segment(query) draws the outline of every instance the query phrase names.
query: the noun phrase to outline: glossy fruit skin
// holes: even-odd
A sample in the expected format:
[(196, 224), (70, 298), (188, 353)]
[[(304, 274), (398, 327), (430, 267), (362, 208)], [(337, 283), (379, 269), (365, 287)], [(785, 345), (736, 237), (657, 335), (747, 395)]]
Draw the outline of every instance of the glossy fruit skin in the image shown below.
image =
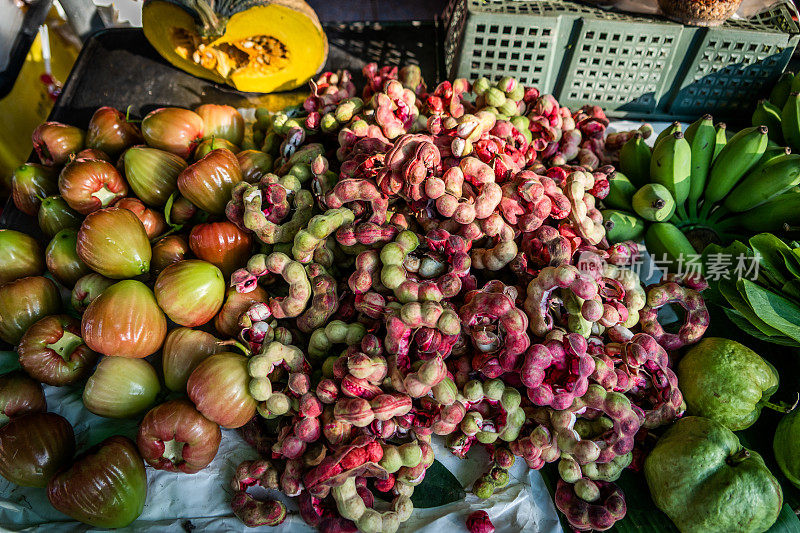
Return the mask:
[(9, 420), (29, 413), (44, 412), (48, 409), (41, 384), (22, 371), (16, 370), (0, 376), (0, 427), (4, 426)]
[(61, 307), (61, 301), (58, 289), (53, 281), (41, 276), (32, 276), (13, 281), (4, 285), (0, 286), (0, 339), (10, 344), (17, 344), (27, 329), (41, 318), (58, 313)]
[(189, 237), (189, 245), (194, 255), (217, 266), (222, 272), (226, 279), (229, 279), (232, 272), (246, 263), (251, 254), (252, 244), (252, 236), (242, 230), (230, 221), (197, 224), (193, 227)]
[(112, 158), (105, 152), (99, 149), (85, 148), (75, 154), (75, 159), (94, 159), (101, 160), (113, 163)]
[(155, 207), (161, 207), (165, 205), (171, 194), (177, 190), (177, 177), (187, 166), (186, 160), (170, 152), (145, 146), (135, 146), (125, 151), (122, 157), (125, 175), (131, 189), (145, 204)]
[(49, 196), (43, 199), (38, 212), (38, 218), (39, 226), (45, 234), (51, 237), (63, 229), (72, 228), (78, 229), (80, 227), (83, 217), (71, 208), (61, 196)]
[(20, 486), (35, 487), (45, 487), (58, 470), (69, 464), (74, 454), (76, 445), (73, 428), (67, 420), (58, 414), (42, 412), (26, 414), (13, 420), (0, 429), (0, 476)]
[(147, 235), (148, 239), (152, 239), (162, 234), (166, 231), (167, 225), (163, 215), (160, 212), (147, 208), (141, 200), (134, 198), (124, 198), (115, 204), (116, 207), (128, 210), (135, 214), (142, 224)]
[(2, 253), (0, 257), (0, 285), (28, 276), (35, 276), (43, 273), (45, 268), (41, 246), (33, 237), (21, 232), (9, 229), (0, 229), (0, 249)]
[(215, 149), (227, 149), (236, 155), (240, 150), (236, 145), (222, 138), (207, 138), (198, 144), (193, 156), (194, 161), (198, 161)]
[(165, 268), (173, 263), (186, 259), (190, 251), (189, 246), (185, 238), (179, 235), (169, 235), (159, 240), (153, 245), (152, 250), (151, 268), (150, 269), (151, 275), (157, 275)]
[(242, 116), (236, 108), (227, 105), (207, 104), (203, 104), (194, 110), (203, 119), (204, 125), (204, 138), (207, 139), (215, 138), (224, 139), (235, 145), (241, 145), (244, 135), (244, 120)]
[(79, 279), (91, 271), (77, 254), (77, 229), (69, 228), (60, 231), (51, 240), (46, 249), (45, 258), (48, 270), (60, 283), (68, 288), (72, 288)]
[(42, 198), (58, 193), (58, 176), (55, 169), (35, 163), (26, 163), (15, 169), (12, 175), (12, 196), (15, 206), (21, 211), (32, 216), (36, 216), (39, 210)]
[(779, 483), (771, 474), (760, 455), (742, 447), (737, 436), (722, 424), (702, 417), (690, 416), (680, 419), (665, 432), (644, 462), (644, 472), (651, 495), (657, 506), (668, 515), (682, 533), (702, 533), (708, 531), (732, 531), (750, 533), (766, 531), (776, 520), (783, 503), (782, 491)]
[(89, 268), (109, 278), (118, 279), (134, 277), (148, 272), (152, 253), (150, 243), (145, 230), (139, 219), (130, 210), (113, 207), (92, 213), (86, 217), (78, 233), (77, 240), (77, 254)]
[(156, 352), (162, 346), (166, 333), (166, 318), (159, 307), (151, 290), (141, 282), (133, 280), (123, 280), (109, 287), (92, 302), (83, 314), (81, 325), (83, 339), (90, 348), (105, 355), (133, 358), (142, 358)]
[(169, 107), (157, 109), (149, 113), (142, 121), (141, 130), (145, 140), (149, 146), (173, 153), (184, 159), (189, 159), (195, 147), (203, 137), (204, 129), (203, 119), (195, 113), (186, 109)]
[(75, 311), (82, 314), (91, 302), (99, 296), (106, 289), (117, 281), (105, 277), (95, 272), (90, 272), (79, 279), (73, 288), (71, 295), (71, 305)]
[(128, 194), (128, 187), (118, 170), (110, 162), (94, 159), (76, 159), (64, 167), (58, 178), (58, 189), (61, 195), (72, 209), (85, 215), (111, 205)]
[(249, 183), (257, 183), (263, 176), (272, 171), (274, 162), (271, 155), (258, 150), (244, 150), (237, 153), (237, 158), (243, 175), (243, 179)]
[(179, 392), (185, 391), (188, 379), (194, 369), (205, 359), (211, 355), (223, 352), (226, 348), (220, 344), (221, 341), (209, 333), (184, 327), (179, 327), (172, 330), (167, 334), (162, 351), (162, 362), (165, 386), (172, 391)]
[(80, 338), (80, 321), (67, 315), (52, 315), (39, 320), (29, 328), (23, 336), (18, 347), (19, 360), (22, 367), (31, 377), (43, 383), (56, 386), (68, 385), (85, 378), (90, 372), (98, 357)]
[(198, 208), (187, 199), (181, 196), (178, 196), (173, 203), (172, 206), (169, 219), (172, 224), (184, 224), (189, 223), (198, 212)]
[(76, 127), (56, 122), (45, 122), (37, 127), (32, 134), (33, 146), (41, 162), (45, 165), (51, 166), (64, 164), (68, 160), (69, 156), (79, 151), (84, 147), (85, 139), (85, 132)]
[(222, 306), (225, 292), (225, 282), (220, 270), (210, 263), (200, 260), (183, 260), (168, 266), (159, 274), (154, 287), (154, 292), (158, 303), (170, 319), (180, 325), (192, 327), (204, 324), (213, 318)]
[(225, 302), (219, 312), (214, 319), (214, 326), (217, 331), (227, 336), (236, 337), (239, 331), (239, 320), (241, 316), (253, 303), (262, 302), (268, 302), (269, 296), (266, 291), (262, 287), (257, 285), (251, 292), (245, 293), (240, 293), (234, 288), (229, 288), (226, 294)]
[(129, 147), (143, 142), (143, 138), (138, 128), (127, 120), (124, 114), (112, 107), (105, 106), (97, 109), (93, 115), (89, 123), (86, 136), (86, 146), (91, 149), (101, 150), (113, 158), (115, 158)]
[(248, 359), (242, 355), (229, 352), (223, 352), (209, 357), (200, 363), (190, 375), (187, 385), (188, 396), (204, 416), (225, 428), (237, 428), (243, 426), (255, 415), (256, 403), (248, 389), (249, 377), (247, 369)]
[[(174, 472), (195, 473), (205, 468), (215, 458), (221, 439), (221, 431), (218, 425), (204, 417), (189, 400), (181, 399), (166, 402), (150, 410), (141, 422), (137, 436), (137, 446), (144, 460), (156, 469)], [(171, 452), (164, 444), (171, 441), (184, 444), (178, 455), (167, 457)]]
[(48, 498), (55, 508), (71, 517), (84, 523), (103, 528), (117, 528), (126, 526), (135, 520), (142, 512), (147, 494), (147, 482), (144, 464), (133, 441), (125, 437), (116, 435), (109, 438), (77, 457), (71, 466), (59, 472), (48, 484)]
[(211, 214), (220, 215), (224, 214), (226, 205), (230, 198), (233, 187), (242, 180), (242, 174), (235, 155), (227, 149), (217, 149), (210, 152), (204, 157), (184, 170), (178, 177), (178, 188), (183, 196), (199, 208)]
[(161, 391), (157, 375), (151, 364), (143, 359), (133, 359), (118, 357), (104, 357), (100, 361), (91, 377), (87, 380), (83, 393), (83, 402), (87, 409), (96, 415), (111, 418), (128, 418), (138, 415), (154, 403), (156, 396)]

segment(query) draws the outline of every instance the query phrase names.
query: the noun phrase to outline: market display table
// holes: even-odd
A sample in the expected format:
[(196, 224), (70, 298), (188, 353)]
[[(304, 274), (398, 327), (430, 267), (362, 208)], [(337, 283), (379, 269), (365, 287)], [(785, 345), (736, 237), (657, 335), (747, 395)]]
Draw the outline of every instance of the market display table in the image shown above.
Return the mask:
[[(49, 119), (85, 127), (97, 107), (108, 105), (124, 110), (129, 108), (132, 116), (141, 116), (158, 107), (169, 106), (195, 107), (203, 103), (229, 104), (238, 107), (266, 107), (277, 110), (303, 99), (306, 91), (272, 95), (249, 95), (193, 77), (167, 64), (147, 42), (139, 29), (113, 29), (99, 33), (87, 42)], [(231, 512), (229, 482), (237, 465), (244, 460), (257, 458), (257, 453), (233, 430), (225, 430), (218, 454), (209, 467), (193, 476), (148, 468), (148, 495), (144, 512), (134, 523), (120, 531), (152, 532), (168, 531), (244, 531), (249, 530)], [(518, 461), (511, 471), (511, 483), (488, 500), (481, 500), (470, 493), (465, 500), (439, 507), (416, 510), (411, 520), (404, 524), (402, 531), (461, 530), (468, 512), (481, 508), (490, 512), (498, 531), (516, 530), (555, 533), (562, 531), (552, 500), (538, 472), (529, 470), (523, 461)], [(395, 64), (418, 63), (430, 82), (437, 79), (438, 42), (434, 23), (424, 23), (417, 25), (385, 25), (378, 30), (361, 24), (326, 27), (331, 49), (326, 70), (349, 68), (357, 77), (364, 63)], [(74, 521), (52, 508), (43, 489), (21, 487), (0, 478), (0, 530), (86, 531), (94, 529)], [(82, 407), (81, 387), (45, 387), (49, 410), (67, 418), (74, 427), (79, 451), (115, 433), (135, 438), (137, 427), (136, 420), (114, 420), (95, 416)], [(476, 449), (467, 460), (459, 460), (439, 443), (434, 446), (437, 458), (467, 488), (482, 474), (488, 459), (484, 451)], [(36, 220), (19, 212), (10, 200), (0, 219), (1, 226), (41, 235)], [(268, 530), (300, 532), (313, 530), (294, 513), (280, 526)], [(270, 496), (282, 498), (293, 511), (298, 508), (288, 499), (275, 492)]]

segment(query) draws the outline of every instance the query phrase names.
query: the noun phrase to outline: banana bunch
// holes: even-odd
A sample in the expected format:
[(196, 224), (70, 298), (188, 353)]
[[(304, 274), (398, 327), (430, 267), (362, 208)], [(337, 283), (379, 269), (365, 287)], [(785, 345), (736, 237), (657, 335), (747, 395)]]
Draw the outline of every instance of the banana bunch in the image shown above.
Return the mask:
[[(634, 135), (621, 147), (617, 174), (610, 180), (610, 191), (604, 202), (604, 222), (610, 243), (644, 238), (649, 251), (672, 262), (701, 252), (709, 243), (726, 243), (761, 232), (779, 232), (787, 225), (796, 225), (800, 220), (800, 156), (769, 137), (776, 127), (774, 122), (756, 124), (731, 136), (724, 124), (714, 124), (712, 115), (706, 115), (684, 129), (678, 121), (660, 133), (651, 148), (641, 135)], [(786, 97), (798, 101), (797, 136), (800, 142), (800, 101), (796, 92)], [(788, 137), (777, 125), (781, 140)]]

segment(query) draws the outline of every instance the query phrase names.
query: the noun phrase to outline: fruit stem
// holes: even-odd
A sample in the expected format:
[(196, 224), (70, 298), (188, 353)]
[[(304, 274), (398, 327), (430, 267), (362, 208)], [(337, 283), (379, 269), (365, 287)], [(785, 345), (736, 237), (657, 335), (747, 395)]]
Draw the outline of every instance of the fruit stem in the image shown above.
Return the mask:
[(735, 466), (741, 463), (750, 458), (750, 452), (746, 448), (742, 448), (737, 452), (727, 458), (726, 462), (731, 466)]
[(217, 343), (221, 346), (232, 346), (238, 349), (245, 355), (249, 357), (252, 353), (251, 350), (239, 342), (233, 339), (228, 340)]
[(713, 224), (720, 220), (720, 219), (731, 212), (723, 206), (719, 206), (721, 207), (712, 214), (708, 219), (708, 222)]
[(63, 331), (61, 337), (55, 342), (51, 344), (47, 344), (46, 347), (56, 352), (65, 361), (69, 361), (74, 350), (83, 343), (83, 339), (77, 335), (67, 331)]
[(168, 441), (164, 441), (164, 450), (162, 457), (170, 461), (171, 463), (176, 465), (184, 462), (182, 451), (186, 443), (173, 439)]
[(692, 201), (689, 207), (689, 214), (691, 219), (696, 219), (698, 216), (697, 203), (699, 202), (695, 201)]
[(792, 405), (786, 402), (781, 402), (775, 403), (764, 400), (760, 401), (759, 404), (764, 407), (783, 413), (788, 413), (792, 411), (797, 407), (800, 402), (800, 393), (797, 393), (796, 399)]
[(151, 244), (153, 244), (157, 242), (163, 238), (178, 231), (182, 229), (183, 225), (172, 225), (170, 229), (162, 234), (157, 236), (150, 239)]
[(98, 199), (103, 207), (110, 205), (117, 196), (117, 194), (110, 191), (105, 185), (90, 195)]
[(222, 36), (224, 32), (224, 26), (217, 15), (214, 11), (214, 0), (209, 3), (205, 0), (194, 0), (195, 9), (202, 23), (202, 27), (200, 31), (201, 36), (206, 38), (215, 39)]
[(702, 219), (706, 219), (713, 208), (715, 206), (711, 202), (705, 201), (700, 211), (699, 217)]
[(684, 204), (680, 204), (677, 208), (677, 212), (679, 216), (679, 218), (684, 219), (684, 220), (689, 218), (689, 216), (687, 212)]

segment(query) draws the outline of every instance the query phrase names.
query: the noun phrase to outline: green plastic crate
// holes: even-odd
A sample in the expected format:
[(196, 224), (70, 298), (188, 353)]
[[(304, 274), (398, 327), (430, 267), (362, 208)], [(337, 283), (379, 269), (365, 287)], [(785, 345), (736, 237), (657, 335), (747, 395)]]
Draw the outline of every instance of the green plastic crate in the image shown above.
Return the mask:
[(700, 28), (680, 25), (660, 18), (612, 12), (568, 0), (450, 0), (445, 13), (445, 64), (449, 77), (475, 78), (483, 76), (493, 79), (508, 75), (553, 94), (561, 104), (572, 107), (590, 103), (602, 105), (612, 116), (647, 119), (671, 118), (687, 119), (709, 112), (722, 117), (735, 115), (746, 108), (774, 82), (785, 69), (800, 38), (800, 30), (792, 18), (792, 3), (787, 0), (753, 19), (729, 21), (719, 28)]

